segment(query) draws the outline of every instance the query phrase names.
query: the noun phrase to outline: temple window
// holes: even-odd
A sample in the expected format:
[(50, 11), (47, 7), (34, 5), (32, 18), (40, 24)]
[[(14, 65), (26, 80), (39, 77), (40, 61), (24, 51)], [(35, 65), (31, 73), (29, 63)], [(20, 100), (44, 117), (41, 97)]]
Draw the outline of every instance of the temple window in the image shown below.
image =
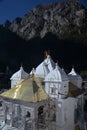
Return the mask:
[(30, 112), (28, 110), (26, 116), (27, 117), (29, 118), (30, 116)]
[(51, 94), (56, 94), (56, 89), (52, 87), (51, 90)]
[(51, 83), (50, 86), (50, 93), (52, 94), (56, 94), (56, 85), (53, 83)]
[(44, 110), (44, 106), (40, 106), (38, 109), (38, 119), (39, 123), (44, 123), (45, 121), (45, 115)]

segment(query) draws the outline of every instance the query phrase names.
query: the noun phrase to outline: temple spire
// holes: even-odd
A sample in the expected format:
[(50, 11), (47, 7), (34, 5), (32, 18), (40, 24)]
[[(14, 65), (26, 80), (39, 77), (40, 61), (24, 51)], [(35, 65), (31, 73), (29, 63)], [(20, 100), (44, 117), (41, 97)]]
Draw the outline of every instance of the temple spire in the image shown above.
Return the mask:
[(33, 82), (34, 80), (34, 76), (35, 78), (34, 73), (34, 68), (32, 68), (32, 75), (31, 73), (30, 77), (32, 80)]
[(58, 64), (58, 60), (56, 63), (56, 67), (54, 68), (59, 69)]
[(71, 75), (76, 76), (77, 74), (75, 71), (74, 66), (72, 66), (71, 72), (67, 75)]

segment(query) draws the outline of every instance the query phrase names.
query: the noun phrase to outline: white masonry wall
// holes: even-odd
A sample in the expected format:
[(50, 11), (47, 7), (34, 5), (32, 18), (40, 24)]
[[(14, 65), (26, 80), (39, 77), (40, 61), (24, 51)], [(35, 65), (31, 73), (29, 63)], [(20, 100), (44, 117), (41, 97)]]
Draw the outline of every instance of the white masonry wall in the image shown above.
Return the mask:
[(57, 129), (60, 130), (75, 130), (74, 115), (76, 101), (75, 98), (68, 98), (66, 99), (65, 99), (61, 101), (59, 101), (58, 106), (57, 113), (56, 114), (57, 118), (56, 116), (57, 121), (56, 125), (57, 123)]

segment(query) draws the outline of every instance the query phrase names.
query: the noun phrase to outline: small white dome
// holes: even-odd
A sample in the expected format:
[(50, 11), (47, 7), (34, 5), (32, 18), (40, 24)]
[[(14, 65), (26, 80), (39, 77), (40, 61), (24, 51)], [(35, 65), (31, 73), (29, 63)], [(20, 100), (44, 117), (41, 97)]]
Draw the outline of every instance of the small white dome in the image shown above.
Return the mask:
[(82, 82), (82, 77), (78, 74), (76, 73), (74, 68), (73, 67), (71, 71), (68, 75), (68, 77), (70, 81), (71, 82), (78, 87), (81, 88)]
[(13, 74), (11, 78), (10, 77), (11, 80), (15, 79), (19, 80), (23, 79), (27, 79), (29, 76), (29, 74), (25, 72), (22, 66), (21, 65), (20, 70)]
[(75, 77), (80, 78), (82, 77), (77, 73), (76, 72), (74, 68), (74, 66), (69, 74), (68, 72), (68, 77), (74, 77), (77, 78)]
[(77, 73), (76, 73), (74, 68), (72, 68), (71, 72), (67, 75), (77, 76)]

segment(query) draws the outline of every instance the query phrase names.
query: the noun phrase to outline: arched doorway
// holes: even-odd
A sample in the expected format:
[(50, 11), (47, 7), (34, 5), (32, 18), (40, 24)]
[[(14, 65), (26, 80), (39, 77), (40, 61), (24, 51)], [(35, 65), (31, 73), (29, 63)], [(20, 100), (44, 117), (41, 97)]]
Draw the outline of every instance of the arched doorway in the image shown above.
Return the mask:
[(44, 111), (44, 106), (40, 106), (38, 109), (38, 126), (40, 127), (44, 127), (45, 123), (45, 115), (46, 115)]
[(32, 125), (31, 120), (31, 115), (29, 111), (26, 111), (26, 118), (25, 125), (25, 129), (27, 130), (31, 129)]

